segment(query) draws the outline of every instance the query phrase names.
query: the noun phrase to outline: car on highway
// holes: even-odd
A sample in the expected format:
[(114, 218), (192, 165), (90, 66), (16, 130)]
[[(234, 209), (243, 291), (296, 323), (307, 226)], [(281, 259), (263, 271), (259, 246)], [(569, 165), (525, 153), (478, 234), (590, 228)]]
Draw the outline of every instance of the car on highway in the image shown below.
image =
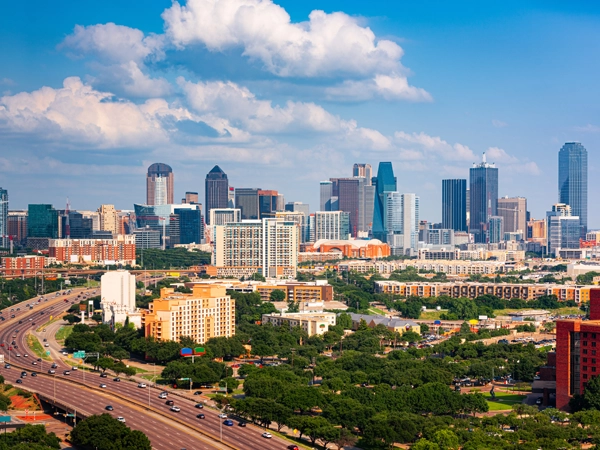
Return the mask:
[(205, 419), (205, 415), (201, 413), (199, 415), (198, 413), (196, 417), (200, 419)]
[(101, 372), (103, 373), (100, 373), (100, 377), (105, 378), (107, 378), (107, 374), (105, 372)]
[(55, 374), (56, 372), (55, 370), (51, 369), (49, 369), (48, 372), (48, 374)]
[(20, 379), (20, 378), (16, 380), (16, 383), (21, 384), (23, 382), (22, 379)]
[(200, 403), (198, 403), (194, 406), (196, 407), (194, 408), (203, 409), (204, 405)]
[(37, 377), (37, 373), (36, 372), (32, 372), (31, 375), (33, 377)]
[(106, 384), (100, 384), (99, 387), (102, 388), (106, 388), (107, 387)]
[(202, 395), (202, 392), (200, 391), (195, 391), (193, 395), (197, 396), (198, 395)]
[(179, 412), (181, 411), (180, 407), (176, 406), (173, 406), (169, 409), (174, 412)]
[(11, 367), (11, 365), (9, 364), (5, 364), (4, 368), (6, 369), (10, 369)]
[(297, 445), (293, 444), (289, 445), (287, 447), (288, 450), (299, 450), (299, 447)]
[(76, 371), (79, 369), (75, 366), (73, 366), (71, 370)]
[(48, 348), (50, 346), (49, 343), (46, 343), (45, 342), (44, 347)]
[(114, 410), (113, 406), (109, 405), (108, 404), (105, 408), (105, 410), (109, 411), (113, 411)]
[(16, 357), (20, 357), (21, 356), (18, 352), (16, 355)]
[(145, 388), (147, 387), (145, 383), (138, 383), (137, 387), (140, 388)]
[(70, 375), (70, 371), (69, 370), (65, 370), (63, 373), (63, 375)]
[(115, 382), (120, 382), (121, 381), (119, 377), (117, 377), (112, 380)]
[(268, 439), (272, 438), (272, 435), (270, 433), (266, 432), (263, 432), (261, 436)]
[(27, 372), (23, 371), (21, 373), (21, 377), (23, 377), (27, 376)]
[(56, 369), (58, 367), (56, 363), (53, 363), (51, 366), (51, 368)]
[(119, 417), (118, 415), (117, 420), (123, 423), (127, 422), (126, 421), (126, 419), (124, 417), (120, 416)]
[(68, 352), (64, 351), (62, 353), (63, 356), (68, 356)]
[(218, 416), (218, 418), (222, 419), (226, 419), (227, 417), (227, 415), (223, 413), (220, 413)]
[(223, 424), (227, 426), (234, 426), (234, 422), (232, 420), (228, 419), (224, 421)]
[(29, 356), (26, 352), (24, 355), (24, 357), (28, 357)]
[(247, 427), (247, 423), (245, 422), (238, 422), (238, 426), (241, 427)]
[(168, 394), (165, 392), (161, 392), (158, 396), (159, 399), (166, 399)]
[(170, 406), (174, 404), (174, 401), (172, 400), (167, 400), (165, 403), (165, 404)]
[(32, 365), (37, 365), (37, 362), (36, 361), (32, 361)]

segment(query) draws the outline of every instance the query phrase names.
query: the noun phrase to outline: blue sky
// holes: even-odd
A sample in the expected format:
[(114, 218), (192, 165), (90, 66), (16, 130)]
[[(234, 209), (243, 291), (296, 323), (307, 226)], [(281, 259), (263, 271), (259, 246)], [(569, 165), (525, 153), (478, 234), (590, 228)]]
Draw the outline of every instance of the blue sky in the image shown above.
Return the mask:
[[(150, 163), (161, 161), (174, 167), (176, 199), (189, 190), (203, 192), (203, 176), (217, 163), (228, 173), (232, 186), (280, 190), (288, 201), (305, 201), (317, 207), (319, 179), (350, 175), (353, 162), (393, 161), (400, 191), (420, 194), (422, 219), (440, 221), (441, 179), (468, 176), (468, 168), (485, 150), (500, 169), (500, 194), (527, 196), (533, 217), (541, 217), (557, 197), (557, 153), (564, 141), (581, 141), (589, 152), (590, 199), (598, 191), (600, 123), (597, 77), (600, 67), (600, 8), (588, 2), (474, 2), (333, 1), (191, 0), (173, 4), (169, 1), (106, 1), (93, 4), (76, 1), (8, 3), (0, 19), (0, 164), (3, 168), (0, 185), (9, 190), (12, 209), (36, 202), (50, 202), (62, 206), (68, 196), (74, 209), (95, 209), (102, 203), (113, 203), (122, 209), (144, 200), (144, 172)], [(590, 228), (600, 228), (600, 213), (590, 201)]]

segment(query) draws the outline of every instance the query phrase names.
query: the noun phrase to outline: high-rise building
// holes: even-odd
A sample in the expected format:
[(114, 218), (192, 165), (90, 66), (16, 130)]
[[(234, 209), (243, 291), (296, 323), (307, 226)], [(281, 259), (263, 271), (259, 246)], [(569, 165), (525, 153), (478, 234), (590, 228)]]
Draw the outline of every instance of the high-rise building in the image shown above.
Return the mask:
[(98, 210), (100, 222), (99, 226), (100, 226), (99, 230), (108, 231), (112, 233), (113, 235), (120, 234), (119, 231), (118, 216), (116, 211), (114, 205), (108, 204), (102, 204)]
[(202, 213), (200, 208), (192, 209), (188, 209), (174, 208), (174, 214), (178, 216), (179, 234), (179, 244), (200, 244), (203, 238), (204, 232), (203, 226)]
[(349, 213), (342, 211), (332, 211), (328, 212), (324, 211), (317, 211), (314, 216), (314, 241), (325, 240), (347, 240), (349, 237), (350, 217)]
[(499, 243), (503, 240), (504, 234), (504, 218), (501, 216), (493, 216), (489, 218), (488, 231), (488, 243)]
[(210, 210), (217, 208), (221, 209), (225, 208), (229, 208), (229, 185), (227, 176), (219, 166), (215, 165), (207, 175), (205, 181), (205, 215), (207, 220), (210, 220)]
[(386, 233), (385, 242), (391, 243), (395, 240), (394, 235), (402, 235), (402, 195), (398, 192), (384, 192), (385, 199), (384, 208), (384, 229)]
[(234, 273), (262, 273), (264, 277), (281, 278), (296, 277), (299, 246), (299, 228), (296, 223), (286, 221), (276, 218), (267, 218), (260, 220), (250, 220), (222, 225), (214, 226), (212, 264), (218, 268), (229, 268)]
[(504, 232), (513, 233), (517, 233), (519, 232), (525, 234), (527, 230), (527, 199), (522, 197), (516, 197), (512, 198), (506, 197), (498, 198), (498, 208), (497, 206), (498, 216), (503, 217)]
[(442, 181), (442, 227), (445, 229), (451, 229), (455, 231), (460, 231), (464, 232), (468, 231), (467, 224), (467, 183), (466, 179), (446, 179)]
[(237, 209), (240, 209), (242, 220), (258, 220), (260, 216), (259, 195), (260, 188), (236, 188), (235, 193), (235, 204)]
[(10, 244), (9, 242), (8, 223), (8, 212), (9, 206), (8, 195), (8, 191), (0, 187), (0, 247), (4, 248), (8, 248)]
[(229, 186), (228, 193), (228, 204), (227, 208), (235, 208), (235, 188), (231, 186)]
[(332, 206), (332, 202), (337, 202), (337, 198), (333, 201), (333, 183), (330, 181), (320, 181), (320, 202), (319, 211), (328, 211), (337, 210), (337, 205), (334, 210)]
[(147, 175), (147, 194), (146, 205), (155, 205), (174, 204), (174, 175), (170, 166), (163, 163), (154, 163), (148, 168)]
[[(80, 212), (74, 211), (63, 211), (60, 216), (60, 238), (85, 239), (91, 239), (93, 236), (93, 224), (91, 218), (85, 218)], [(68, 219), (68, 227), (67, 224), (67, 217)], [(66, 234), (68, 229), (68, 235)]]
[(30, 204), (28, 207), (28, 238), (53, 238), (55, 239), (59, 237), (59, 227), (58, 212), (51, 204)]
[(275, 212), (279, 210), (278, 208), (279, 198), (279, 193), (274, 190), (258, 190), (259, 212), (259, 218), (261, 219), (275, 216)]
[(571, 206), (561, 203), (553, 205), (552, 210), (547, 212), (546, 219), (547, 223), (546, 227), (547, 235), (547, 253), (557, 255), (559, 249), (579, 249), (581, 225), (579, 217), (571, 215)]
[(419, 225), (419, 208), (420, 198), (414, 194), (410, 193), (401, 195), (402, 203), (402, 215), (401, 213), (402, 222), (401, 226), (402, 228), (403, 244), (402, 246), (404, 253), (412, 255), (417, 249), (418, 245)]
[(228, 223), (236, 223), (241, 221), (241, 211), (236, 208), (222, 208), (224, 209), (212, 208), (210, 215), (210, 224), (214, 226), (215, 225), (224, 225)]
[(357, 237), (359, 232), (366, 231), (364, 220), (364, 178), (357, 177), (355, 178), (339, 178), (331, 179), (333, 186), (333, 196), (337, 198), (339, 211), (343, 211), (349, 213), (350, 227), (350, 232), (352, 236)]
[(103, 322), (114, 328), (117, 323), (124, 325), (127, 319), (128, 315), (136, 311), (136, 298), (135, 294), (136, 286), (136, 280), (134, 275), (124, 270), (119, 270), (115, 271), (109, 271), (102, 275), (101, 280), (101, 300), (100, 305), (102, 310)]
[(288, 202), (285, 206), (285, 211), (296, 212), (302, 212), (307, 218), (310, 214), (310, 209), (308, 204), (300, 202)]
[(385, 242), (386, 236), (386, 231), (384, 227), (385, 219), (385, 192), (393, 192), (397, 191), (396, 178), (393, 173), (392, 162), (380, 162), (379, 164), (377, 176), (372, 179), (373, 184), (375, 188), (374, 197), (373, 217), (372, 226), (372, 233), (373, 237), (382, 241)]
[(470, 171), (470, 220), (469, 231), (474, 235), (475, 243), (486, 243), (487, 229), (490, 217), (497, 216), (498, 186), (498, 170), (494, 164), (487, 163), (484, 152), (481, 164), (474, 164)]
[[(180, 243), (180, 227), (181, 223), (179, 215), (175, 213), (175, 209), (197, 210), (201, 212), (201, 205), (190, 204), (172, 205), (144, 205), (134, 204), (134, 208), (136, 220), (136, 226), (137, 230), (143, 230), (139, 232), (140, 240), (140, 246), (145, 236), (142, 232), (144, 230), (153, 230), (158, 232), (164, 248), (171, 247)], [(150, 244), (150, 240), (145, 240), (142, 245)], [(154, 239), (154, 235), (148, 235), (148, 239)], [(202, 233), (202, 227), (199, 232)], [(191, 232), (195, 236), (195, 232)]]
[(308, 222), (308, 217), (303, 212), (297, 211), (279, 211), (275, 213), (275, 217), (282, 220), (295, 223), (299, 227), (300, 243), (305, 243), (309, 241), (310, 237), (309, 227)]
[(353, 177), (362, 177), (366, 179), (366, 184), (370, 186), (372, 183), (372, 168), (370, 164), (360, 163), (355, 163), (353, 167)]
[(24, 245), (27, 237), (27, 211), (8, 211), (8, 220), (7, 224), (8, 234), (13, 240), (14, 243), (18, 245)]
[(572, 214), (580, 218), (581, 231), (580, 236), (584, 238), (587, 231), (588, 219), (588, 158), (587, 151), (582, 144), (575, 142), (570, 142), (563, 145), (559, 152), (558, 165), (558, 174), (559, 202), (570, 205), (572, 210)]
[(197, 192), (187, 192), (185, 193), (185, 197), (186, 198), (182, 199), (182, 204), (198, 204), (199, 202), (199, 197)]

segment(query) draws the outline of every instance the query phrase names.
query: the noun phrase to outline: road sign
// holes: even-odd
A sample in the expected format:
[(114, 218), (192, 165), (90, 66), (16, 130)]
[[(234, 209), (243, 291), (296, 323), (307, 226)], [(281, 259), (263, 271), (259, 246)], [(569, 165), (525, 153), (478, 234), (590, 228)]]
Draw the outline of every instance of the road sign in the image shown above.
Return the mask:
[(73, 357), (76, 359), (84, 359), (86, 354), (86, 352), (84, 351), (78, 351), (73, 353)]
[(50, 354), (50, 351), (46, 351), (46, 356), (50, 356), (51, 352)]
[(0, 416), (0, 423), (6, 422), (10, 422), (11, 420), (11, 416)]

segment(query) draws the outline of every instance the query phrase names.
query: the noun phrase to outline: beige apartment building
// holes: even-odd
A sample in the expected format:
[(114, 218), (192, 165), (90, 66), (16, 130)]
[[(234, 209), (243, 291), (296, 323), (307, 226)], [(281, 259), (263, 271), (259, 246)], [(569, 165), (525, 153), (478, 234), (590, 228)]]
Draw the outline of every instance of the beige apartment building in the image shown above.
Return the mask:
[(262, 317), (262, 324), (266, 324), (269, 323), (275, 326), (281, 326), (286, 325), (290, 327), (290, 328), (299, 327), (308, 334), (309, 337), (315, 335), (321, 335), (328, 331), (329, 326), (334, 326), (336, 323), (336, 314), (324, 312), (322, 313), (292, 313), (264, 314)]
[(214, 337), (232, 337), (235, 333), (235, 302), (230, 296), (226, 295), (226, 287), (221, 285), (203, 284), (193, 285), (192, 294), (175, 292), (173, 288), (161, 288), (161, 297), (149, 304), (149, 309), (142, 312), (142, 324), (146, 337), (152, 336), (159, 341), (177, 341), (183, 336), (188, 337), (201, 344)]
[(445, 273), (449, 275), (455, 275), (492, 274), (504, 271), (506, 263), (498, 261), (486, 261), (426, 260), (407, 260), (405, 261), (379, 261), (375, 262), (367, 261), (354, 261), (340, 262), (337, 268), (341, 271), (352, 271), (360, 273), (367, 273), (371, 272), (383, 274), (390, 274), (397, 270), (405, 270), (409, 267), (413, 267), (418, 270), (424, 270)]
[(114, 235), (119, 233), (119, 224), (117, 212), (115, 209), (114, 205), (106, 204), (102, 204), (98, 210), (100, 221), (100, 230), (109, 231)]

